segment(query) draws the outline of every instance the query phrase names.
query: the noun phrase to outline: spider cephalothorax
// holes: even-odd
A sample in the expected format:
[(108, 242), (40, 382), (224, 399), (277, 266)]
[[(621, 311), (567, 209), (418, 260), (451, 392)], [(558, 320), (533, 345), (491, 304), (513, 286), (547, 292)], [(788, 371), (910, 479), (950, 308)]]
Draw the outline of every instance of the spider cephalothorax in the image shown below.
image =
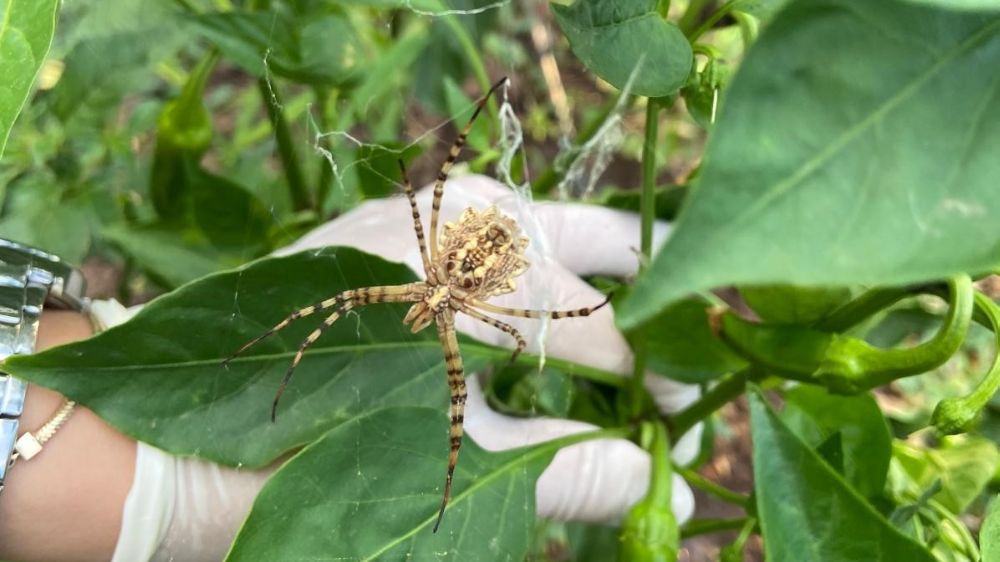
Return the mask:
[(414, 303), (403, 320), (415, 333), (434, 323), (444, 352), (447, 379), (451, 396), (449, 412), (451, 422), (449, 434), (450, 446), (446, 479), (441, 506), (433, 529), (436, 531), (447, 506), (463, 434), (464, 406), (467, 398), (462, 359), (455, 330), (455, 315), (461, 313), (488, 324), (510, 335), (516, 342), (514, 358), (526, 347), (526, 341), (512, 326), (489, 316), (485, 312), (528, 318), (559, 318), (587, 316), (608, 302), (591, 307), (560, 311), (514, 309), (490, 304), (485, 299), (514, 291), (516, 287), (514, 279), (525, 271), (529, 264), (523, 254), (529, 242), (513, 219), (492, 206), (482, 211), (467, 208), (457, 222), (446, 224), (441, 237), (437, 238), (440, 203), (449, 171), (459, 155), (472, 125), (492, 93), (506, 82), (505, 78), (495, 85), (479, 103), (474, 113), (453, 145), (435, 183), (430, 224), (429, 250), (413, 189), (401, 160), (400, 165), (404, 191), (410, 204), (426, 281), (394, 286), (370, 287), (348, 290), (294, 312), (270, 329), (241, 347), (230, 359), (296, 320), (324, 309), (337, 307), (301, 344), (279, 387), (272, 404), (271, 415), (274, 420), (279, 399), (307, 348), (318, 339), (324, 330), (353, 308), (373, 303)]

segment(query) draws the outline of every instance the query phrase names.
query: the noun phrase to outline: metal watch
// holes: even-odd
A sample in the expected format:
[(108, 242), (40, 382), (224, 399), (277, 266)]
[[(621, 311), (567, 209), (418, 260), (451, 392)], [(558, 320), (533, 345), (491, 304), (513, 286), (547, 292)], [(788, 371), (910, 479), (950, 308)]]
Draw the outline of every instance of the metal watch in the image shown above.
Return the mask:
[[(43, 306), (83, 311), (88, 302), (84, 296), (86, 285), (82, 272), (65, 263), (58, 257), (32, 247), (0, 238), (0, 362), (13, 354), (26, 354), (34, 352), (39, 320)], [(11, 461), (25, 398), (27, 383), (0, 371), (0, 491), (2, 491)]]

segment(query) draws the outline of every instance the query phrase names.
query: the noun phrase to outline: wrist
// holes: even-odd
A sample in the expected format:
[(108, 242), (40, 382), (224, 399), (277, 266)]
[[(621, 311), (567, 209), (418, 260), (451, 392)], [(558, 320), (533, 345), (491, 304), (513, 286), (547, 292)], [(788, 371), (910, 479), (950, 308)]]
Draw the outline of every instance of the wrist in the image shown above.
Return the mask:
[[(19, 462), (10, 470), (7, 487), (0, 498), (0, 559), (39, 560), (109, 560), (113, 551), (121, 523), (121, 510), (131, 482), (135, 456), (135, 443), (109, 426), (85, 408), (79, 407), (41, 454), (27, 462)], [(89, 318), (81, 313), (57, 310), (45, 310), (39, 321), (36, 351), (89, 337), (94, 331)], [(55, 391), (29, 384), (19, 432), (35, 431), (49, 420), (66, 400)]]
[[(94, 331), (89, 318), (84, 314), (76, 311), (54, 310), (45, 310), (40, 318), (36, 343), (36, 351), (41, 351), (48, 348), (84, 339), (92, 335)], [(58, 393), (49, 389), (30, 384), (25, 399), (25, 404), (18, 433), (20, 435), (28, 431), (32, 431), (46, 423), (65, 401), (64, 397)]]

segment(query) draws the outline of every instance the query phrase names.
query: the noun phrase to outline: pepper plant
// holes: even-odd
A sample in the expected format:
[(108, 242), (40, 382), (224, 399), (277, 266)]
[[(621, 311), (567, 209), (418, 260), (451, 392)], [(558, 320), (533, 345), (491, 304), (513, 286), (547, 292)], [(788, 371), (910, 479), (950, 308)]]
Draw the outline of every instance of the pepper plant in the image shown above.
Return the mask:
[[(601, 140), (603, 123), (644, 111), (633, 178), (589, 201), (641, 213), (640, 274), (634, 279), (591, 279), (595, 285), (616, 285), (615, 316), (637, 354), (631, 379), (550, 357), (541, 380), (529, 354), (506, 366), (507, 351), (468, 339), (461, 343), (468, 373), (494, 368), (490, 399), (512, 412), (578, 417), (602, 427), (599, 431), (519, 450), (490, 454), (467, 440), (448, 518), (508, 522), (500, 531), (483, 523), (460, 533), (431, 534), (438, 480), (445, 461), (444, 366), (434, 337), (398, 330), (402, 309), (366, 310), (361, 331), (343, 321), (329, 330), (297, 370), (298, 407), (274, 425), (265, 415), (284, 364), (262, 355), (221, 370), (232, 343), (199, 335), (232, 333), (233, 321), (269, 325), (275, 315), (344, 289), (414, 281), (407, 268), (345, 247), (250, 262), (359, 201), (392, 194), (396, 157), (413, 158), (423, 145), (404, 141), (405, 92), (416, 92), (425, 106), (453, 116), (469, 106), (462, 80), (486, 90), (492, 58), (525, 75), (534, 71), (524, 54), (497, 46), (534, 23), (533, 7), (470, 1), (161, 1), (141, 11), (120, 0), (103, 3), (106, 26), (96, 3), (64, 10), (66, 36), (55, 35), (51, 63), (45, 63), (58, 6), (54, 0), (0, 0), (0, 140), (12, 139), (0, 168), (1, 233), (80, 259), (91, 253), (113, 257), (124, 265), (123, 298), (140, 278), (168, 292), (150, 303), (132, 321), (80, 343), (6, 361), (3, 369), (83, 403), (125, 433), (171, 452), (256, 468), (295, 452), (266, 485), (228, 555), (230, 561), (273, 559), (413, 560), (676, 560), (686, 538), (729, 531), (718, 556), (729, 562), (761, 549), (773, 561), (1000, 560), (998, 414), (1000, 310), (987, 284), (1000, 267), (1000, 78), (1000, 3), (995, 0), (579, 0), (549, 4), (560, 61), (609, 93), (604, 107), (583, 116), (576, 147)], [(632, 438), (652, 455), (650, 492), (624, 516), (619, 529), (535, 520), (534, 483), (556, 451), (581, 439)], [(673, 466), (669, 445), (697, 424), (725, 428), (717, 412), (746, 403), (752, 440), (753, 491), (730, 490), (698, 472), (716, 453), (709, 438), (695, 466)], [(740, 517), (678, 522), (669, 509), (673, 474), (734, 507)], [(642, 384), (647, 375), (702, 385), (702, 398), (672, 416), (656, 413)], [(537, 171), (530, 149), (523, 157), (535, 198), (553, 197), (581, 150)], [(680, 121), (704, 130), (708, 142), (685, 158), (686, 181), (662, 184), (683, 144)], [(483, 171), (501, 158), (487, 126), (472, 133), (473, 169)], [(674, 220), (672, 235), (654, 254), (652, 231), (656, 218)], [(971, 383), (944, 396), (919, 389), (945, 377)], [(276, 339), (289, 357), (309, 327), (291, 327)], [(37, 73), (65, 66), (58, 80), (29, 95)], [(356, 146), (335, 141), (363, 128), (373, 142)], [(100, 55), (117, 57), (121, 72), (101, 74)], [(358, 474), (382, 485), (361, 497)], [(157, 39), (128, 50), (124, 46), (153, 30)], [(380, 434), (378, 455), (359, 444)], [(499, 109), (490, 105), (494, 134), (500, 131)], [(107, 125), (116, 110), (127, 124)], [(33, 228), (44, 215), (53, 229)]]

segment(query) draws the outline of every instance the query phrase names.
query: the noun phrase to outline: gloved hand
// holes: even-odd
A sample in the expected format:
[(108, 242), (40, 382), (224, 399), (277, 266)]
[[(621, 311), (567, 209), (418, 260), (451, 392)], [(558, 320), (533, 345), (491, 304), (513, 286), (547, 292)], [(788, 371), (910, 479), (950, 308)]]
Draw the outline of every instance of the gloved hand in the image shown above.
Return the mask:
[[(527, 203), (494, 180), (481, 176), (465, 176), (448, 181), (441, 208), (442, 223), (455, 220), (466, 207), (484, 209), (494, 204), (515, 219), (531, 240), (527, 253), (532, 266), (517, 280), (518, 290), (489, 301), (501, 306), (555, 310), (597, 305), (604, 297), (578, 277), (593, 274), (625, 276), (636, 271), (639, 223), (636, 215), (593, 206), (568, 203)], [(127, 502), (122, 531), (113, 561), (164, 560), (218, 561), (223, 558), (256, 493), (276, 465), (262, 471), (240, 471), (193, 459), (177, 459), (140, 443), (134, 485)], [(645, 493), (648, 484), (650, 464), (646, 452), (627, 440), (608, 439), (583, 442), (561, 450), (541, 476), (536, 487), (538, 515), (563, 520), (614, 522)], [(404, 262), (422, 277), (423, 268), (405, 197), (368, 201), (339, 218), (320, 227), (277, 254), (283, 255), (327, 245), (351, 246), (393, 261)], [(545, 321), (517, 318), (503, 318), (525, 336), (529, 350), (627, 375), (632, 369), (632, 354), (624, 338), (615, 328), (610, 307), (605, 307), (588, 317)], [(512, 418), (489, 410), (475, 375), (469, 372), (465, 430), (484, 449), (502, 451), (596, 428), (583, 422), (545, 418)], [(663, 413), (676, 412), (698, 398), (699, 389), (650, 374), (644, 381)], [(510, 336), (463, 315), (457, 315), (458, 330), (490, 344), (513, 347)], [(672, 505), (679, 522), (688, 520), (694, 511), (693, 495), (682, 479), (675, 476)], [(682, 465), (691, 462), (699, 450), (700, 424), (673, 444), (673, 460)], [(426, 229), (433, 190), (424, 188), (417, 196)], [(663, 242), (670, 227), (657, 223), (654, 237), (657, 246)]]

